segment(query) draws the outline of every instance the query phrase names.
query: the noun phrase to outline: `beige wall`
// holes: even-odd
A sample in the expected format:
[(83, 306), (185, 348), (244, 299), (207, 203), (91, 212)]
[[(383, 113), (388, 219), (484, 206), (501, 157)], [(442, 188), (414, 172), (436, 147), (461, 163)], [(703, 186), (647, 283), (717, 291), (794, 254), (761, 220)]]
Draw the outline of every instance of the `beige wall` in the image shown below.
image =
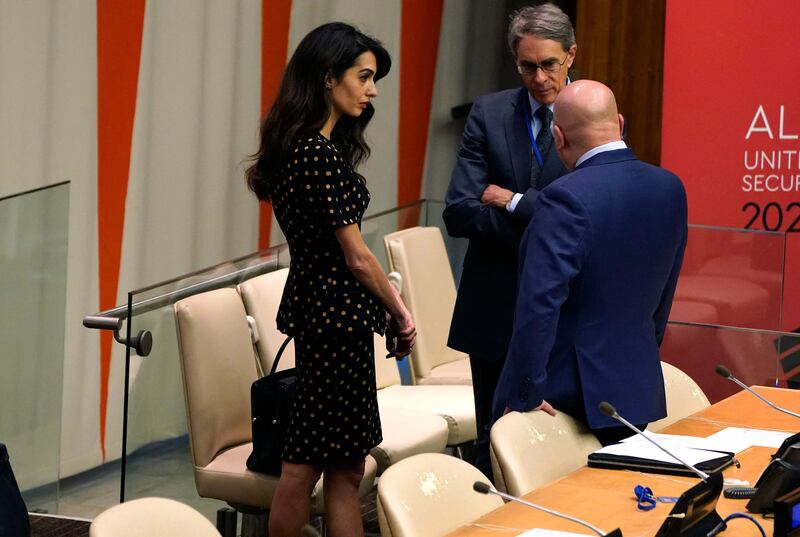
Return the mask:
[[(256, 250), (258, 205), (244, 186), (242, 160), (255, 149), (260, 103), (261, 0), (149, 0), (146, 5), (125, 216), (117, 304), (124, 303), (128, 291)], [(0, 197), (65, 180), (71, 181), (65, 334), (61, 472), (64, 477), (102, 463), (99, 433), (100, 378), (98, 333), (81, 327), (81, 317), (98, 310), (97, 153), (97, 54), (96, 1), (83, 0), (0, 0), (0, 168)], [(450, 121), (450, 108), (492, 89), (497, 69), (496, 54), (503, 54), (502, 5), (478, 0), (445, 0), (443, 13), (422, 196), (443, 197), (462, 125)], [(294, 0), (288, 41), (290, 52), (308, 30), (331, 19), (352, 22), (381, 39), (393, 55), (394, 71), (380, 83), (376, 117), (367, 133), (374, 153), (363, 169), (373, 194), (372, 212), (396, 205), (401, 21), (401, 0)], [(136, 395), (163, 402), (161, 414), (150, 416), (137, 434), (146, 440), (184, 432), (182, 395), (157, 384), (158, 372), (133, 363)], [(122, 398), (122, 346), (114, 345), (109, 389), (106, 444), (109, 460), (119, 456)], [(277, 226), (273, 226), (273, 243), (279, 239)]]

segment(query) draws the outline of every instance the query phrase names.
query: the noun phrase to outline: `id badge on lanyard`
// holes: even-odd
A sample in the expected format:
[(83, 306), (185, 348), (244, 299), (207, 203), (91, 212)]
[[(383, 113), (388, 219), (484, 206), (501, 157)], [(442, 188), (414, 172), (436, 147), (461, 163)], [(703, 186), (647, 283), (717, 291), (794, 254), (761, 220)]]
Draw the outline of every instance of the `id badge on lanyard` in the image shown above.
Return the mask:
[(524, 109), (525, 122), (529, 136), (532, 148), (538, 163), (541, 170), (544, 166), (543, 158), (540, 152), (536, 143), (536, 139), (533, 132), (531, 110), (530, 105)]

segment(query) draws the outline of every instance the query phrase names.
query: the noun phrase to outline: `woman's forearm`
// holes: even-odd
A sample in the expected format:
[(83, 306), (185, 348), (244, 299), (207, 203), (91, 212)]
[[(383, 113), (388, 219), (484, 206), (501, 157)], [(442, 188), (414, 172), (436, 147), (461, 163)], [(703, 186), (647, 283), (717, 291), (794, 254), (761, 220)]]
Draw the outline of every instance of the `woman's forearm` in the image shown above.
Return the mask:
[(342, 227), (336, 231), (336, 235), (342, 248), (348, 268), (357, 280), (373, 294), (393, 317), (401, 318), (409, 314), (397, 290), (391, 285), (376, 258), (363, 241), (356, 225)]

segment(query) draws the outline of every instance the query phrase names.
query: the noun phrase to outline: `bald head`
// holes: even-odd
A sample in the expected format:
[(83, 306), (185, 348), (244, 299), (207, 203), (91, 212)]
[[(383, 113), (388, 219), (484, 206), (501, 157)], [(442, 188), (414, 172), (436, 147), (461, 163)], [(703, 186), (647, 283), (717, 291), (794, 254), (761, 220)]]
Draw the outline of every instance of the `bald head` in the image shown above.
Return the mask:
[(618, 113), (615, 99), (611, 90), (601, 83), (588, 80), (580, 80), (566, 86), (558, 95), (554, 109), (553, 121), (557, 148), (562, 160), (567, 168), (572, 169), (576, 160), (584, 153), (595, 147), (621, 139), (622, 117)]

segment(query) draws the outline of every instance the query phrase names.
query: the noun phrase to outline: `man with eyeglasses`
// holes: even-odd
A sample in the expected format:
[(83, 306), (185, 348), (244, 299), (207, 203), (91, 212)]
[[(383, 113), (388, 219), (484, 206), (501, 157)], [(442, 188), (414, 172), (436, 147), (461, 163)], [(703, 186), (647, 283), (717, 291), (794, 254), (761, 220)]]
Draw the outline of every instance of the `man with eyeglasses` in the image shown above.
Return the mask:
[(478, 429), (475, 464), (491, 480), (492, 474), (489, 453), (489, 428), (492, 422), (492, 399), (504, 362), (511, 333), (517, 290), (518, 250), (523, 231), (533, 215), (534, 205), (541, 189), (566, 172), (554, 146), (551, 128), (553, 103), (568, 81), (568, 71), (574, 60), (577, 48), (572, 25), (567, 15), (553, 4), (542, 4), (521, 9), (511, 16), (508, 32), (508, 42), (524, 87), (481, 96), (475, 100), (465, 126), (456, 164), (447, 193), (443, 216), (449, 235), (469, 239), (448, 341), (450, 347), (469, 354)]

